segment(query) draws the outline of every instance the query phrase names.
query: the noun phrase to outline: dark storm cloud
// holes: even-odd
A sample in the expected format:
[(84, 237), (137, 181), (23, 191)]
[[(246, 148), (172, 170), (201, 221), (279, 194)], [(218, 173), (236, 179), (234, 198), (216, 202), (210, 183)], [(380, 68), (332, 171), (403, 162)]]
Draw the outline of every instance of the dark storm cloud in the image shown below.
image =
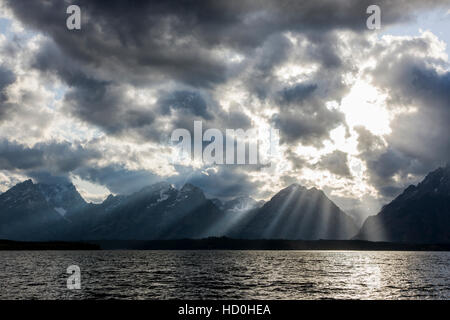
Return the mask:
[[(151, 106), (140, 108), (124, 97), (123, 83), (139, 87), (173, 81), (195, 87), (207, 89), (225, 81), (241, 69), (220, 54), (217, 50), (229, 49), (244, 56), (243, 66), (255, 57), (252, 76), (246, 85), (261, 98), (265, 98), (274, 84), (271, 73), (274, 67), (285, 60), (293, 47), (282, 33), (288, 31), (304, 33), (311, 43), (306, 54), (312, 59), (321, 62), (323, 70), (316, 75), (321, 78), (336, 77), (337, 81), (329, 82), (327, 86), (318, 84), (327, 93), (327, 98), (334, 98), (342, 84), (338, 76), (329, 76), (329, 69), (342, 68), (342, 62), (335, 50), (338, 39), (332, 32), (337, 29), (349, 29), (362, 32), (366, 31), (366, 8), (372, 3), (368, 1), (257, 1), (253, 0), (233, 1), (223, 0), (206, 2), (194, 1), (67, 1), (48, 0), (44, 1), (7, 1), (15, 16), (25, 24), (45, 33), (54, 40), (43, 44), (34, 64), (37, 69), (56, 74), (71, 87), (65, 97), (66, 106), (73, 115), (103, 128), (107, 133), (124, 134), (130, 129), (140, 136), (157, 140), (160, 135)], [(326, 132), (335, 127), (342, 117), (320, 105), (316, 115), (300, 119), (304, 114), (292, 110), (277, 117), (276, 122), (281, 128), (285, 128), (286, 138), (302, 139), (311, 144), (313, 139), (321, 139), (327, 136)], [(383, 9), (383, 24), (385, 25), (410, 18), (412, 13), (424, 6), (418, 1), (383, 1), (378, 3)], [(190, 110), (194, 115), (209, 119), (212, 113), (194, 93), (193, 102), (188, 105), (178, 102), (186, 98), (175, 92), (169, 109), (162, 110)], [(82, 8), (82, 30), (70, 31), (65, 27), (66, 9), (69, 3), (75, 3)], [(440, 2), (435, 0), (430, 6)]]
[(274, 68), (286, 61), (286, 60), (292, 53), (293, 46), (292, 45), (285, 35), (279, 34), (274, 34), (266, 39), (261, 45), (261, 46), (255, 49), (251, 57), (248, 58), (249, 65), (251, 65), (251, 69), (248, 73), (248, 77), (245, 82), (245, 85), (249, 91), (256, 95), (259, 99), (264, 100), (270, 95), (272, 87), (276, 86), (276, 80), (273, 74)]
[(339, 35), (335, 32), (329, 32), (322, 35), (314, 32), (296, 40), (303, 42), (306, 38), (308, 43), (291, 52), (287, 61), (296, 66), (302, 68), (297, 61), (302, 61), (306, 66), (314, 64), (318, 68), (307, 75), (308, 80), (302, 81), (286, 86), (285, 82), (274, 79), (273, 75), (269, 77), (270, 81), (266, 81), (258, 89), (265, 92), (265, 96), (269, 97), (278, 110), (272, 119), (275, 125), (279, 129), (282, 136), (281, 143), (294, 143), (301, 142), (306, 145), (323, 146), (323, 140), (329, 138), (329, 131), (341, 125), (345, 125), (345, 119), (343, 114), (337, 110), (327, 108), (326, 101), (339, 101), (350, 91), (350, 85), (344, 81), (343, 75), (355, 72), (354, 62), (349, 59), (345, 62), (332, 58), (340, 56)]
[(56, 142), (38, 143), (31, 147), (12, 141), (2, 139), (0, 142), (0, 170), (19, 171), (36, 177), (40, 176), (44, 177), (46, 175), (66, 176), (71, 172), (80, 167), (87, 164), (90, 160), (101, 158), (101, 154), (97, 151), (85, 148), (78, 144), (71, 144), (67, 142)]
[[(82, 0), (65, 2), (56, 0), (38, 1), (18, 1), (8, 0), (9, 5), (20, 19), (30, 25), (48, 32), (58, 39), (65, 30), (65, 10), (69, 2), (79, 5), (87, 16), (84, 22), (85, 29), (90, 31), (83, 34), (85, 40), (100, 39), (99, 35), (108, 36), (119, 40), (122, 45), (129, 47), (136, 46), (140, 47), (146, 43), (157, 44), (154, 48), (156, 52), (162, 45), (173, 44), (169, 35), (193, 37), (206, 46), (213, 46), (219, 44), (226, 44), (230, 46), (256, 47), (267, 37), (274, 33), (286, 30), (296, 31), (315, 30), (322, 31), (340, 28), (362, 30), (366, 28), (366, 8), (374, 2), (369, 0), (359, 1), (338, 1), (326, 0), (294, 1), (284, 0), (272, 1), (248, 0), (186, 1), (172, 0), (132, 1), (106, 0), (94, 1)], [(446, 1), (428, 1), (426, 4), (418, 0), (376, 1), (383, 11), (383, 23), (389, 24), (410, 19), (415, 11), (445, 3)], [(110, 43), (106, 39), (99, 43), (90, 41), (86, 44), (96, 44), (92, 48), (93, 52), (100, 49), (105, 49)], [(94, 55), (86, 52), (84, 59), (95, 59)], [(152, 53), (147, 53), (142, 57), (151, 61)], [(64, 41), (68, 45), (71, 39)], [(95, 24), (102, 28), (94, 28)]]
[(280, 99), (282, 103), (288, 103), (286, 104), (297, 103), (301, 103), (310, 97), (317, 88), (317, 84), (306, 84), (300, 83), (288, 88), (284, 88), (280, 93)]
[[(366, 9), (373, 1), (333, 1), (329, 0), (317, 1), (265, 1), (249, 0), (231, 1), (227, 0), (209, 1), (94, 1), (82, 0), (65, 2), (56, 0), (40, 1), (16, 1), (8, 0), (8, 5), (22, 22), (51, 36), (65, 54), (88, 65), (112, 70), (125, 79), (133, 79), (140, 83), (145, 79), (149, 80), (173, 79), (196, 86), (206, 87), (225, 81), (229, 63), (211, 50), (213, 48), (230, 48), (246, 55), (274, 35), (287, 31), (308, 33), (313, 38), (322, 38), (329, 30), (348, 29), (359, 31), (366, 31)], [(426, 6), (423, 1), (397, 1), (387, 0), (378, 2), (383, 11), (383, 26), (411, 18), (414, 12)], [(75, 32), (68, 31), (65, 25), (67, 3), (75, 3), (82, 8), (83, 19), (82, 30)], [(322, 56), (327, 65), (339, 65), (339, 59), (327, 48), (327, 41), (321, 41), (322, 45), (315, 49), (314, 53)], [(270, 68), (271, 60), (281, 58), (279, 50), (271, 53), (262, 63), (261, 67)], [(426, 5), (433, 6), (445, 1), (429, 1)], [(280, 38), (275, 37), (275, 44), (280, 44)]]
[[(366, 163), (370, 182), (380, 193), (383, 197), (394, 197), (401, 187), (395, 184), (393, 177), (401, 167), (401, 165), (406, 165), (404, 157), (392, 150), (387, 149), (384, 142), (380, 137), (373, 134), (370, 131), (363, 127), (356, 127), (355, 129), (358, 134), (358, 151), (360, 152), (360, 156)], [(385, 163), (380, 161), (384, 158)]]
[(85, 83), (69, 91), (65, 96), (65, 107), (74, 115), (86, 121), (99, 126), (108, 133), (121, 135), (130, 129), (139, 132), (140, 135), (148, 138), (151, 137), (155, 138), (154, 129), (152, 126), (155, 116), (150, 106), (143, 108), (137, 106), (131, 101), (125, 98), (126, 93), (123, 88), (112, 85), (106, 85), (105, 83), (96, 80), (86, 79)]
[(268, 75), (273, 69), (276, 66), (280, 63), (286, 60), (289, 52), (293, 47), (289, 40), (283, 35), (277, 34), (269, 37), (258, 50), (259, 54), (255, 63), (255, 68), (264, 75)]
[(207, 109), (208, 108), (207, 103), (204, 99), (199, 93), (190, 91), (175, 91), (160, 98), (159, 103), (163, 115), (171, 114), (172, 110), (175, 110), (183, 112), (188, 112), (195, 116), (203, 117), (203, 119), (210, 120), (212, 116)]
[(36, 183), (55, 184), (67, 184), (71, 183), (71, 181), (67, 174), (59, 173), (50, 173), (49, 171), (43, 170), (39, 170), (37, 171), (31, 171), (27, 172), (27, 176), (33, 179)]
[(42, 150), (37, 149), (33, 148), (29, 148), (23, 145), (17, 144), (13, 142), (9, 142), (8, 140), (0, 140), (0, 169), (4, 170), (19, 169), (26, 169), (35, 168), (44, 165), (44, 155)]
[[(356, 128), (358, 135), (358, 149), (360, 153), (360, 157), (365, 161), (370, 182), (387, 200), (398, 195), (408, 184), (416, 183), (420, 176), (430, 171), (431, 169), (416, 159), (407, 156), (397, 149), (386, 145), (380, 137), (374, 135), (369, 131), (361, 126)], [(393, 178), (397, 175), (397, 179)]]
[[(176, 2), (168, 3), (166, 1), (152, 2), (137, 1), (133, 2), (113, 1), (73, 1), (82, 8), (83, 19), (82, 28), (78, 33), (67, 30), (65, 21), (67, 4), (61, 1), (39, 1), (21, 2), (11, 1), (9, 4), (16, 16), (28, 25), (50, 35), (64, 54), (84, 64), (111, 71), (116, 76), (120, 76), (122, 80), (136, 83), (160, 81), (164, 79), (173, 79), (199, 86), (206, 86), (223, 81), (226, 73), (226, 62), (204, 49), (202, 44), (193, 36), (194, 32), (193, 28), (199, 23), (194, 20), (204, 17), (202, 12), (190, 13), (190, 5)], [(196, 10), (202, 10), (200, 6)]]
[(358, 126), (354, 128), (358, 135), (358, 145), (357, 147), (359, 152), (363, 154), (373, 154), (377, 152), (377, 150), (379, 150), (383, 149), (385, 145), (381, 137), (375, 135), (369, 131), (369, 130), (362, 126)]
[(15, 74), (7, 68), (1, 65), (0, 66), (0, 122), (4, 117), (11, 106), (7, 101), (7, 96), (5, 91), (7, 87), (15, 82), (16, 78)]
[[(297, 103), (304, 101), (319, 88), (317, 95), (322, 99), (327, 101), (335, 99), (340, 100), (348, 87), (342, 79), (342, 75), (356, 70), (351, 60), (343, 61), (338, 57), (341, 53), (341, 44), (342, 40), (337, 32), (333, 31), (304, 31), (292, 35), (290, 40), (286, 34), (278, 34), (268, 37), (262, 45), (254, 50), (251, 61), (247, 61), (248, 69), (245, 73), (246, 78), (244, 82), (247, 90), (254, 94), (263, 101), (272, 101), (276, 104)], [(278, 67), (294, 67), (307, 68), (314, 65), (318, 69), (308, 75), (308, 83), (299, 82), (286, 86), (286, 82), (279, 78), (280, 71)]]
[(228, 112), (223, 111), (219, 113), (216, 117), (216, 119), (222, 121), (222, 127), (232, 129), (238, 129), (240, 128), (246, 130), (252, 127), (252, 122), (250, 118), (246, 115), (242, 113), (239, 105), (233, 105)]
[(406, 173), (409, 173), (412, 159), (406, 157), (397, 151), (390, 148), (374, 159), (367, 159), (366, 162), (368, 168), (371, 172), (370, 173), (371, 182), (377, 187), (379, 192), (384, 196), (393, 197), (399, 194), (404, 189), (404, 185), (400, 184), (393, 179), (395, 174), (402, 174), (402, 182), (405, 177)]
[(308, 34), (308, 39), (313, 45), (308, 46), (307, 50), (307, 55), (312, 59), (320, 62), (323, 68), (328, 69), (336, 69), (342, 66), (343, 62), (339, 56), (336, 48), (338, 48), (341, 40), (336, 37), (332, 32), (327, 33), (317, 32), (312, 32)]
[[(228, 110), (224, 110), (217, 101), (216, 101), (206, 92), (200, 92), (189, 90), (175, 90), (168, 93), (164, 90), (157, 104), (160, 111), (159, 113), (162, 117), (155, 120), (155, 126), (158, 130), (160, 134), (160, 142), (164, 144), (173, 145), (170, 141), (172, 132), (176, 129), (182, 128), (188, 130), (192, 138), (191, 141), (193, 148), (194, 138), (194, 121), (201, 121), (202, 134), (209, 129), (218, 129), (225, 135), (227, 129), (241, 129), (246, 130), (252, 128), (253, 124), (251, 118), (242, 112), (243, 106), (237, 103), (232, 103)], [(203, 148), (210, 142), (203, 141)]]
[[(50, 76), (55, 74), (70, 87), (64, 98), (64, 109), (73, 115), (87, 122), (100, 127), (107, 133), (115, 135), (125, 135), (141, 140), (149, 140), (160, 143), (163, 136), (167, 137), (174, 128), (191, 128), (194, 120), (205, 120), (205, 127), (223, 127), (222, 123), (229, 123), (231, 119), (235, 119), (241, 124), (245, 124), (248, 117), (243, 114), (235, 115), (236, 111), (227, 113), (220, 109), (207, 91), (202, 93), (193, 89), (180, 89), (176, 88), (172, 91), (162, 90), (158, 92), (159, 98), (156, 104), (138, 105), (131, 99), (126, 98), (126, 87), (121, 86), (120, 79), (102, 80), (95, 72), (64, 55), (53, 42), (46, 42), (38, 54), (32, 61), (32, 66)], [(215, 114), (220, 116), (220, 119), (215, 119)], [(163, 119), (157, 115), (170, 118)]]
[(5, 99), (5, 96), (4, 89), (11, 84), (15, 82), (16, 78), (14, 73), (5, 67), (1, 65), (0, 66), (0, 99)]
[(282, 136), (280, 140), (281, 143), (289, 143), (294, 144), (299, 141), (306, 145), (322, 146), (323, 140), (329, 138), (329, 134), (330, 130), (337, 127), (344, 122), (344, 115), (340, 112), (336, 110), (330, 110), (322, 104), (306, 104), (295, 108), (285, 109), (284, 108), (277, 114), (272, 117), (272, 121), (279, 130)]
[(103, 128), (107, 133), (116, 134), (120, 134), (129, 129), (133, 129), (140, 132), (142, 136), (157, 138), (151, 126), (154, 120), (155, 116), (149, 106), (142, 108), (126, 98), (126, 93), (124, 88), (120, 86), (115, 80), (104, 80), (88, 73), (79, 63), (74, 61), (63, 54), (53, 42), (49, 41), (43, 44), (42, 48), (32, 61), (32, 67), (33, 67), (49, 75), (55, 74), (69, 86), (69, 91), (64, 95), (65, 108), (68, 112), (88, 122)]
[(318, 163), (318, 167), (326, 170), (339, 176), (346, 177), (352, 177), (348, 165), (348, 155), (344, 152), (336, 150), (331, 153), (323, 156)]

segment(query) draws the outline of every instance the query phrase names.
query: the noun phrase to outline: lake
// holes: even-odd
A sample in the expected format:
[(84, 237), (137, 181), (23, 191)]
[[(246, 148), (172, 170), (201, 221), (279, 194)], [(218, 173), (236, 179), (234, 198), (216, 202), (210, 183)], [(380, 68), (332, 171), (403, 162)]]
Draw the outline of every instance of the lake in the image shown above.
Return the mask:
[[(0, 251), (0, 299), (290, 299), (450, 299), (450, 252), (324, 251)], [(67, 280), (70, 275), (65, 272), (69, 265), (78, 265), (81, 270), (81, 290), (67, 290)]]

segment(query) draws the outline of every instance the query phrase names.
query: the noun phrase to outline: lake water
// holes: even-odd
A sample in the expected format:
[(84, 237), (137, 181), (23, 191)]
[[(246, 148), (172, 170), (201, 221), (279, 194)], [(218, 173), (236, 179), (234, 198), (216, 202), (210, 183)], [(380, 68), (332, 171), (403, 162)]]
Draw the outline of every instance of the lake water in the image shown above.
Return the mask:
[[(62, 251), (2, 251), (0, 255), (0, 299), (450, 299), (450, 252), (429, 252), (295, 251)], [(81, 270), (81, 290), (68, 290), (66, 284), (69, 276), (66, 272), (68, 265), (78, 265)]]

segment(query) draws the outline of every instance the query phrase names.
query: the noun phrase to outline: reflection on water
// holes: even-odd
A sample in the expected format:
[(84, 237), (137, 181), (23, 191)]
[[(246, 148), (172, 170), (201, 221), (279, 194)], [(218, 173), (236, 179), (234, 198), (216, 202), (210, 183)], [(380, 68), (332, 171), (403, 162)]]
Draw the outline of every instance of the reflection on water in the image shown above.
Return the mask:
[[(375, 252), (283, 251), (83, 251), (72, 252), (39, 251), (35, 252), (0, 252), (0, 299), (216, 299), (450, 299), (450, 252)], [(77, 291), (66, 289), (66, 268), (72, 264), (80, 265), (82, 289)]]

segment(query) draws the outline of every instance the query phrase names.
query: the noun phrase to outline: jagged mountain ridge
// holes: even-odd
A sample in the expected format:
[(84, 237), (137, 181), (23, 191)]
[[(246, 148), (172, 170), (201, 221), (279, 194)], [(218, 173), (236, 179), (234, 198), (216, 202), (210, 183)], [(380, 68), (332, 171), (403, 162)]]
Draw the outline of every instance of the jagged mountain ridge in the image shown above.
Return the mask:
[[(179, 190), (165, 182), (152, 185), (128, 196), (110, 196), (101, 204), (87, 204), (73, 186), (52, 186), (33, 183), (29, 180), (10, 189), (11, 193), (17, 188), (28, 189), (38, 199), (35, 203), (40, 205), (29, 207), (28, 213), (34, 212), (34, 217), (49, 216), (44, 224), (38, 223), (32, 232), (27, 227), (27, 239), (46, 240), (50, 239), (77, 240), (112, 239), (135, 239), (139, 240), (162, 239), (199, 238), (225, 235), (240, 238), (262, 238), (273, 237), (291, 239), (335, 239), (348, 238), (357, 233), (349, 225), (351, 220), (319, 190), (306, 188), (296, 185), (291, 186), (281, 191), (268, 202), (264, 204), (248, 197), (239, 197), (223, 203), (213, 199), (207, 199), (202, 190), (190, 184), (186, 184)], [(293, 200), (301, 195), (298, 190), (307, 190), (309, 199), (313, 193), (316, 202), (304, 202), (309, 206), (317, 206), (309, 211), (308, 221), (292, 220), (293, 215), (298, 217), (301, 203)], [(11, 224), (5, 218), (0, 236), (4, 238), (20, 239), (26, 233), (5, 227)], [(8, 212), (4, 207), (0, 207), (0, 218), (8, 217)], [(325, 221), (321, 209), (328, 211), (325, 215), (332, 225), (324, 227)], [(286, 200), (286, 190), (295, 190), (294, 194)], [(10, 194), (8, 191), (0, 196), (0, 203)], [(296, 209), (295, 214), (285, 216), (287, 211)], [(335, 232), (336, 226), (342, 227), (343, 233)], [(311, 219), (315, 214), (318, 219)], [(63, 194), (57, 194), (59, 189)], [(293, 204), (298, 204), (294, 209)]]
[(222, 213), (214, 205), (210, 200), (206, 199), (202, 191), (189, 183), (179, 190), (168, 184), (162, 183), (145, 188), (140, 191), (125, 198), (113, 208), (107, 206), (106, 211), (110, 210), (93, 229), (91, 233), (84, 236), (88, 238), (97, 237), (115, 239), (159, 239), (182, 238), (196, 238), (209, 236), (208, 231), (214, 220), (219, 218)]
[(86, 203), (72, 184), (58, 185), (34, 184), (30, 179), (18, 184), (0, 195), (0, 238), (16, 240), (76, 240), (115, 239), (155, 239), (196, 238), (225, 235), (238, 238), (329, 239), (347, 239), (356, 234), (355, 239), (379, 241), (422, 242), (450, 242), (450, 166), (432, 171), (418, 186), (410, 186), (399, 196), (383, 208), (379, 214), (368, 218), (358, 233), (351, 219), (320, 191), (314, 188), (309, 189), (295, 184), (283, 189), (263, 205), (248, 197), (241, 197), (224, 202), (216, 199), (207, 199), (201, 189), (189, 184), (179, 190), (164, 182), (149, 186), (131, 195), (110, 196), (101, 204)]
[(0, 194), (0, 237), (24, 240), (31, 240), (37, 238), (52, 238), (58, 235), (56, 230), (52, 228), (55, 224), (60, 228), (68, 227), (68, 222), (66, 215), (78, 210), (82, 210), (87, 204), (72, 184), (58, 185), (34, 184), (30, 179), (18, 184), (2, 194)]
[(450, 164), (445, 167), (438, 169), (428, 174), (423, 181), (416, 186), (412, 185), (405, 189), (403, 193), (386, 206), (375, 216), (368, 217), (355, 239), (378, 241), (414, 242), (419, 243), (446, 243), (450, 242)]

